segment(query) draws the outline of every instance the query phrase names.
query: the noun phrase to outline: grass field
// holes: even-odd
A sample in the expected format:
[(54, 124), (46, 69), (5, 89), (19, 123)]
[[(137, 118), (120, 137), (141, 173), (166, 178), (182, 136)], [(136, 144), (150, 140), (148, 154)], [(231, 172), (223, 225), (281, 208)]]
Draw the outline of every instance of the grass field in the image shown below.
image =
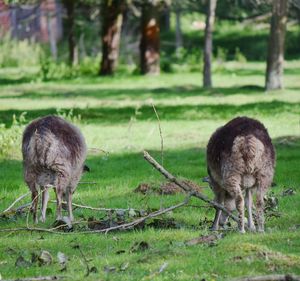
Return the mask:
[[(152, 227), (132, 231), (103, 234), (80, 234), (81, 229), (78, 225), (73, 233), (65, 234), (52, 234), (32, 232), (0, 232), (0, 273), (3, 279), (52, 275), (65, 276), (67, 280), (230, 280), (234, 277), (276, 273), (294, 273), (300, 275), (300, 140), (300, 78), (300, 61), (287, 62), (285, 77), (285, 90), (265, 93), (263, 88), (265, 64), (259, 63), (228, 63), (214, 74), (214, 90), (201, 89), (201, 77), (200, 73), (164, 74), (158, 77), (117, 76), (112, 79), (94, 77), (60, 81), (39, 82), (35, 80), (35, 69), (0, 69), (0, 123), (6, 124), (0, 130), (2, 155), (0, 159), (0, 206), (2, 211), (18, 197), (29, 191), (23, 181), (20, 147), (21, 132), (25, 124), (34, 118), (48, 114), (67, 114), (72, 109), (70, 116), (83, 131), (90, 149), (87, 163), (91, 169), (90, 173), (84, 175), (82, 181), (97, 183), (79, 185), (72, 202), (98, 207), (117, 208), (156, 209), (173, 205), (184, 200), (184, 195), (159, 195), (153, 192), (145, 195), (132, 192), (141, 183), (159, 184), (165, 180), (143, 159), (141, 152), (146, 149), (159, 161), (161, 141), (157, 121), (152, 107), (153, 103), (160, 117), (164, 144), (164, 166), (176, 176), (193, 180), (202, 186), (201, 178), (206, 176), (205, 149), (208, 139), (215, 129), (235, 116), (244, 115), (257, 118), (265, 124), (277, 147), (276, 186), (268, 193), (279, 200), (277, 212), (279, 216), (267, 218), (265, 234), (248, 233), (243, 236), (234, 230), (224, 231), (225, 237), (213, 244), (187, 245), (183, 242), (202, 235), (210, 234), (209, 227), (214, 214), (214, 209), (204, 208), (205, 203), (193, 198), (187, 206), (177, 209), (163, 218), (175, 218), (178, 228)], [(0, 230), (26, 226), (26, 214), (0, 217)], [(40, 266), (30, 262), (33, 253), (39, 253), (42, 249), (47, 251), (54, 257), (51, 265)], [(73, 212), (76, 220), (87, 220), (90, 216), (100, 220), (105, 215), (99, 212), (77, 209)], [(51, 227), (55, 217), (55, 204), (49, 204), (49, 214), (46, 224), (39, 223), (38, 227)], [(66, 271), (62, 271), (57, 258), (58, 252), (63, 252), (68, 258)], [(12, 126), (13, 115), (19, 116), (26, 111), (26, 123)], [(85, 255), (90, 268), (97, 268), (86, 277), (86, 264), (80, 250)], [(285, 196), (280, 195), (288, 188), (295, 190), (295, 195)], [(207, 185), (202, 191), (210, 197), (214, 197)], [(20, 202), (17, 206), (30, 202), (28, 197)], [(136, 247), (143, 240), (146, 247)], [(16, 262), (22, 256), (26, 262)]]

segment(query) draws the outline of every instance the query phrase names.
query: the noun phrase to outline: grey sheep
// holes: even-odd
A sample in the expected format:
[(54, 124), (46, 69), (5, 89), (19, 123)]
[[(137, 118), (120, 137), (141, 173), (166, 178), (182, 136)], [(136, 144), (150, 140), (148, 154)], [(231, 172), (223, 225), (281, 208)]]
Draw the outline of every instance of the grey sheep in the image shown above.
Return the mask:
[[(253, 219), (252, 212), (253, 201), (252, 196), (256, 190), (256, 205), (258, 232), (264, 232), (264, 196), (271, 185), (274, 173), (275, 161), (275, 152), (274, 147), (267, 131), (263, 124), (256, 120), (245, 117), (237, 117), (218, 129), (211, 137), (207, 146), (207, 167), (210, 185), (215, 195), (215, 201), (225, 206), (230, 212), (237, 208), (239, 216), (239, 229), (241, 233), (245, 233), (244, 220), (244, 206), (246, 205), (248, 216), (248, 228), (253, 231), (256, 229)], [(211, 230), (217, 230), (219, 226), (225, 223), (228, 216), (217, 209)], [(245, 200), (243, 194), (245, 192)]]
[(62, 201), (64, 197), (67, 202), (68, 213), (70, 221), (73, 221), (72, 206), (72, 196), (80, 179), (83, 172), (87, 168), (84, 164), (87, 152), (86, 144), (83, 136), (78, 128), (61, 118), (56, 116), (46, 116), (32, 121), (25, 129), (23, 134), (22, 147), (24, 174), (24, 179), (32, 193), (32, 206), (33, 218), (36, 224), (38, 221), (37, 215), (39, 187), (42, 193), (41, 221), (45, 222), (47, 205), (49, 198), (48, 188), (55, 187), (57, 203), (57, 220), (62, 220)]

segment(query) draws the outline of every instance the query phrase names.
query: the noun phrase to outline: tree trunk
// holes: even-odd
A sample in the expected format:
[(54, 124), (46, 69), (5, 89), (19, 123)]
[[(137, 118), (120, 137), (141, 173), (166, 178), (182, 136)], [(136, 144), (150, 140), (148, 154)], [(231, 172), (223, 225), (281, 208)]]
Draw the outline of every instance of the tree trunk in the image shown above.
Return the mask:
[(48, 12), (47, 17), (47, 25), (49, 37), (50, 47), (52, 57), (54, 61), (57, 61), (57, 44), (55, 35), (55, 31), (53, 29), (53, 13), (49, 12), (51, 13)]
[(181, 27), (181, 12), (180, 8), (176, 8), (175, 12), (176, 20), (176, 54), (178, 57), (179, 53), (179, 49), (183, 47), (183, 43)]
[(123, 14), (125, 10), (126, 4), (126, 0), (103, 0), (102, 5), (102, 36), (102, 59), (99, 74), (102, 75), (112, 75), (116, 69), (119, 55), (119, 48), (120, 44), (121, 30), (123, 19)]
[(169, 32), (170, 30), (170, 8), (169, 6), (165, 6), (161, 14), (160, 21), (160, 26), (162, 31)]
[(147, 2), (145, 1), (142, 7), (141, 24), (141, 40), (140, 45), (141, 67), (141, 74), (160, 74), (160, 34), (158, 5), (155, 1)]
[(66, 10), (67, 14), (66, 24), (67, 30), (68, 43), (69, 53), (69, 63), (70, 65), (74, 65), (76, 62), (77, 61), (75, 47), (76, 49), (76, 44), (74, 30), (74, 21), (75, 5), (75, 1), (71, 0), (63, 0), (63, 4)]
[(207, 88), (208, 88), (212, 87), (211, 68), (212, 52), (213, 48), (212, 39), (212, 33), (214, 24), (215, 16), (215, 12), (216, 8), (217, 0), (208, 0), (208, 5), (206, 19), (205, 33), (204, 52), (204, 59), (203, 80), (203, 86)]
[(266, 80), (266, 84), (265, 86), (266, 90), (272, 90), (279, 89), (283, 88), (283, 74), (284, 52), (284, 45), (286, 29), (287, 17), (288, 4), (288, 0), (274, 0), (273, 5), (271, 23), (270, 32), (267, 61)]

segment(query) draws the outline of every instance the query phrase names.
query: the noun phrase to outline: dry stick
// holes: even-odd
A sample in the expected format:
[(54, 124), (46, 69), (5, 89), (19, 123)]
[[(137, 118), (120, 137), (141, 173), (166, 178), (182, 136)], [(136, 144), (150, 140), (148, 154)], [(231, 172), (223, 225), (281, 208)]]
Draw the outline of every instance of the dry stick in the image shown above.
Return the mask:
[(88, 262), (88, 261), (80, 247), (79, 245), (78, 248), (80, 252), (86, 266), (87, 273), (86, 271), (85, 277), (88, 277), (90, 273), (90, 268)]
[(164, 148), (164, 144), (163, 140), (162, 131), (161, 127), (160, 120), (159, 116), (153, 103), (152, 102), (152, 106), (156, 116), (158, 123), (159, 130), (161, 142), (161, 164), (163, 167), (163, 158)]
[(30, 194), (31, 194), (29, 191), (28, 193), (24, 194), (16, 199), (9, 207), (2, 212), (1, 211), (1, 215), (6, 213), (10, 210), (11, 210), (14, 205), (21, 200)]
[(283, 275), (274, 275), (258, 276), (246, 277), (233, 279), (233, 281), (300, 281), (300, 276), (299, 276), (287, 274)]
[(3, 281), (45, 281), (60, 280), (67, 277), (62, 276), (42, 276), (40, 277), (30, 277), (26, 278), (10, 279), (0, 279)]
[[(109, 231), (118, 230), (125, 230), (130, 229), (139, 224), (140, 224), (150, 218), (152, 218), (156, 217), (180, 207), (184, 206), (188, 203), (189, 199), (193, 193), (190, 193), (183, 202), (165, 209), (159, 210), (149, 214), (146, 216), (137, 219), (129, 223), (125, 223), (117, 226), (111, 227), (105, 229), (89, 231), (76, 232), (76, 234), (84, 234), (103, 233), (108, 233)], [(70, 234), (75, 234), (71, 232), (62, 232), (54, 231), (53, 229), (37, 228), (30, 227), (28, 226), (29, 227), (18, 228), (4, 229), (0, 229), (0, 233), (4, 232), (29, 231), (44, 232), (56, 234), (61, 234), (65, 235)]]
[[(108, 212), (123, 211), (130, 211), (128, 210), (140, 211), (140, 210), (132, 208), (103, 208), (99, 208), (83, 205), (78, 204), (76, 203), (72, 203), (72, 206), (79, 208), (91, 210), (98, 211)], [(51, 203), (56, 203), (56, 200), (50, 200)], [(66, 204), (66, 202), (64, 201), (61, 203)]]
[(150, 155), (147, 151), (144, 151), (144, 158), (157, 170), (166, 178), (170, 181), (173, 182), (185, 191), (190, 193), (191, 191), (192, 193), (191, 195), (200, 199), (214, 207), (221, 210), (225, 213), (231, 218), (238, 223), (239, 223), (239, 219), (225, 208), (223, 205), (219, 204), (214, 201), (209, 199), (208, 197), (201, 193), (193, 190), (193, 189), (188, 183), (180, 181), (163, 167), (153, 158)]

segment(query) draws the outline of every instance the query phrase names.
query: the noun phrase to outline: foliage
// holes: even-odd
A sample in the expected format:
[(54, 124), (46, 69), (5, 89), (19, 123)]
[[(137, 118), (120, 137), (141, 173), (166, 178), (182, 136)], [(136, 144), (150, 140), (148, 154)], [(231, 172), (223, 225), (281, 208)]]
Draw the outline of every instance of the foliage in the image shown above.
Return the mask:
[(247, 62), (247, 58), (243, 55), (239, 48), (237, 46), (235, 53), (234, 60), (241, 63), (245, 63)]
[(81, 76), (87, 76), (85, 75), (94, 76), (97, 74), (99, 66), (99, 57), (94, 58), (90, 57), (86, 57), (77, 65), (71, 66), (64, 62), (57, 62), (53, 61), (50, 57), (41, 56), (40, 61), (40, 71), (39, 76), (43, 81), (54, 80), (69, 79)]
[(56, 111), (56, 115), (75, 124), (80, 124), (82, 120), (81, 114), (74, 115), (73, 109), (68, 110), (58, 109)]
[(42, 50), (40, 45), (36, 43), (31, 42), (28, 40), (19, 41), (12, 39), (8, 34), (0, 39), (0, 67), (23, 67), (34, 66), (38, 64), (40, 55)]
[(6, 128), (5, 124), (0, 124), (0, 157), (5, 158), (19, 158), (20, 154), (21, 141), (21, 137), (24, 129), (24, 125), (26, 122), (26, 112), (22, 112), (24, 113), (21, 113), (19, 117), (18, 117), (14, 114), (12, 118), (12, 123), (10, 127)]

